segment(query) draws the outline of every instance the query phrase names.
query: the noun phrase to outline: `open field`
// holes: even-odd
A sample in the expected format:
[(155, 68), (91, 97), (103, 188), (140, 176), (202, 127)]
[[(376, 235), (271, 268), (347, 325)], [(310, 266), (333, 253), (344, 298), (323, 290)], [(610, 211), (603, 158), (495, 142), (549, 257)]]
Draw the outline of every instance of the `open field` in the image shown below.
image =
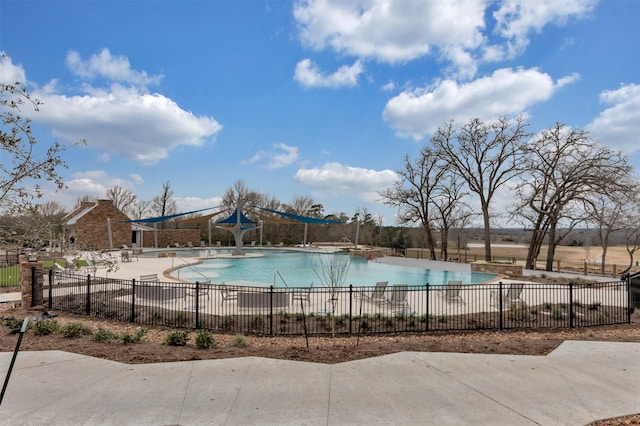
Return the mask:
[[(601, 263), (602, 249), (598, 247), (558, 246), (554, 258), (555, 261), (578, 262), (592, 262)], [(511, 258), (515, 257), (517, 261), (524, 261), (527, 256), (528, 247), (524, 246), (492, 244), (492, 255), (497, 259)], [(625, 267), (629, 265), (629, 256), (625, 246), (608, 247), (606, 259), (606, 263), (618, 264)], [(467, 261), (473, 261), (475, 257), (479, 260), (484, 257), (484, 247), (478, 247), (476, 243), (467, 250)], [(538, 263), (546, 262), (547, 246), (543, 245)], [(450, 256), (458, 256), (457, 250), (450, 250)], [(640, 259), (639, 255), (635, 256), (634, 263), (635, 264), (636, 259)], [(461, 253), (461, 258), (464, 259), (464, 253)]]

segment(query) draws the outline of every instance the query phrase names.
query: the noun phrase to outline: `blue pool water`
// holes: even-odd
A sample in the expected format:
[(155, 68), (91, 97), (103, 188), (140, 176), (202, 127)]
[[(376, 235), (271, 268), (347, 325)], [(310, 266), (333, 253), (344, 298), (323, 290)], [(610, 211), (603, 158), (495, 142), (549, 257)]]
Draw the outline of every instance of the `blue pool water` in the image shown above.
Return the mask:
[[(335, 256), (333, 255), (290, 251), (264, 250), (259, 252), (263, 257), (206, 259), (200, 264), (174, 271), (172, 275), (178, 278), (194, 282), (201, 281), (206, 277), (214, 283), (224, 282), (230, 285), (293, 287), (307, 287), (313, 283), (314, 287), (323, 285), (323, 280), (317, 276), (316, 271), (322, 276), (322, 271), (319, 256)], [(344, 285), (373, 285), (378, 281), (387, 281), (391, 284), (423, 285), (427, 283), (434, 285), (444, 285), (450, 280), (460, 280), (465, 284), (474, 284), (492, 279), (496, 275), (471, 272), (458, 272), (389, 265), (373, 262), (360, 258), (350, 258), (350, 264)], [(204, 257), (214, 254), (211, 250), (194, 250), (195, 257)]]

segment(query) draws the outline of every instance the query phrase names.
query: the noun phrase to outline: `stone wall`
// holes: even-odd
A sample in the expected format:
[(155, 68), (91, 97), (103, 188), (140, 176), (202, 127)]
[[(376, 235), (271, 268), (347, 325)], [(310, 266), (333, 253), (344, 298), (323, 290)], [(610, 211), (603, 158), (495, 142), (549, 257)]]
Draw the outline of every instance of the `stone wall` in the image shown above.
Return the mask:
[(494, 263), (482, 261), (471, 262), (471, 271), (474, 272), (490, 273), (495, 274), (506, 277), (518, 277), (518, 278), (523, 276), (523, 269), (522, 265), (520, 265), (509, 263)]

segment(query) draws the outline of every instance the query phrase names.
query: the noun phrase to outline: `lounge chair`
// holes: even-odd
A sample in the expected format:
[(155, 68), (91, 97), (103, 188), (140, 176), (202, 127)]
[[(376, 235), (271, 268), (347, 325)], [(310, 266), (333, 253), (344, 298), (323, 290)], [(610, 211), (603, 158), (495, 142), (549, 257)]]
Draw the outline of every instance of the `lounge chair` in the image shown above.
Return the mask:
[(238, 293), (236, 289), (231, 289), (223, 283), (220, 287), (221, 299), (221, 305), (228, 301), (237, 301), (238, 299)]
[[(506, 292), (502, 297), (502, 305), (503, 309), (508, 309), (511, 304), (524, 303), (523, 299), (521, 297), (522, 292), (524, 287), (524, 283), (511, 283)], [(494, 307), (499, 308), (499, 301), (494, 300), (492, 304)]]
[(302, 303), (310, 303), (310, 295), (313, 287), (313, 283), (312, 282), (309, 288), (303, 288), (295, 290), (294, 291), (292, 295), (292, 299), (295, 306), (296, 301), (300, 301)]
[(385, 301), (385, 291), (389, 281), (383, 281), (381, 282), (377, 282), (370, 294), (365, 294), (364, 292), (360, 294), (364, 300), (376, 303), (380, 303)]
[(461, 295), (460, 296), (460, 292), (462, 285), (462, 281), (458, 280), (450, 280), (444, 290), (441, 294), (444, 298), (447, 303), (460, 303), (464, 304), (465, 303)]
[(404, 313), (409, 312), (409, 304), (407, 300), (408, 286), (403, 284), (397, 284), (392, 287), (389, 297), (385, 299), (382, 303), (386, 304), (390, 306), (392, 310), (396, 311), (400, 311)]
[[(199, 282), (197, 292), (199, 296), (207, 296), (207, 300), (211, 299), (210, 298), (210, 292), (211, 284), (210, 280), (205, 282)], [(194, 283), (188, 286), (186, 291), (186, 295), (194, 297), (196, 296), (196, 284)]]

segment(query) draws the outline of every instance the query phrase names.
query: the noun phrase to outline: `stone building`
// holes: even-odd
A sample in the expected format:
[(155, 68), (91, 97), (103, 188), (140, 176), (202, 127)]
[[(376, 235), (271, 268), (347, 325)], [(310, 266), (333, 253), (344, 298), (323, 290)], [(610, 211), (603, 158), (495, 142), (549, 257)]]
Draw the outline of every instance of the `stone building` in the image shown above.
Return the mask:
[(123, 245), (132, 246), (132, 226), (131, 222), (126, 222), (129, 218), (114, 205), (112, 201), (107, 199), (94, 202), (84, 202), (63, 218), (63, 223), (66, 241), (78, 249), (91, 249), (96, 250), (121, 248)]

